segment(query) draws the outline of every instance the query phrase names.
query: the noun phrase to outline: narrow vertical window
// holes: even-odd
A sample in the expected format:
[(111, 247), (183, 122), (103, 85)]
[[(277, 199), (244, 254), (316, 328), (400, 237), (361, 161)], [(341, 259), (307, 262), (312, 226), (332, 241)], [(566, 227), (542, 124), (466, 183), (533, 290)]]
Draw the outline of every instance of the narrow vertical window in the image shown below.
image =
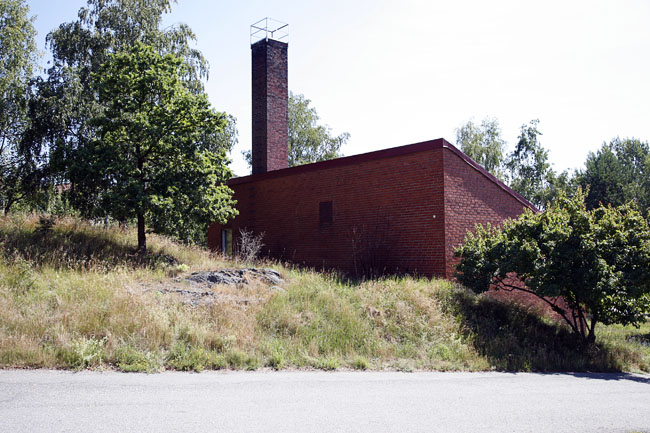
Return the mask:
[(333, 222), (333, 208), (332, 201), (319, 202), (319, 228), (325, 228), (331, 226)]
[(225, 255), (232, 255), (232, 230), (230, 229), (222, 229), (221, 233), (222, 235), (222, 253)]

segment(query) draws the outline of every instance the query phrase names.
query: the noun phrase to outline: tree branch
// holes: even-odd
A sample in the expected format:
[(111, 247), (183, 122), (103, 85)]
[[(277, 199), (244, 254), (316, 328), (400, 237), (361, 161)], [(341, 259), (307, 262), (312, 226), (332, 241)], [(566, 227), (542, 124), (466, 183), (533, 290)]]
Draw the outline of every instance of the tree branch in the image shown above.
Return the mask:
[(514, 285), (503, 282), (505, 281), (500, 276), (496, 284), (498, 285), (500, 289), (511, 292), (517, 290), (534, 295), (535, 296), (549, 305), (553, 311), (559, 314), (566, 322), (575, 333), (580, 334), (580, 333), (575, 323), (575, 320), (573, 324), (567, 316), (564, 310), (546, 298), (537, 294), (534, 291)]

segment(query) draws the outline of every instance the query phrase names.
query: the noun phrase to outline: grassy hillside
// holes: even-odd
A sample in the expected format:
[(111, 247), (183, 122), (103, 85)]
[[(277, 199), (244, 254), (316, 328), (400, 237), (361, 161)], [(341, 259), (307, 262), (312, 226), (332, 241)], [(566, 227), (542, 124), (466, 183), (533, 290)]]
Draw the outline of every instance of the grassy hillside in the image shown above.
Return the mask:
[[(59, 220), (49, 229), (36, 218), (0, 218), (0, 367), (93, 368), (114, 368), (126, 371), (280, 368), (438, 370), (471, 370), (552, 371), (557, 370), (650, 371), (650, 323), (638, 329), (618, 326), (600, 327), (598, 348), (586, 349), (559, 325), (526, 309), (475, 295), (446, 281), (406, 278), (396, 278), (354, 283), (333, 275), (288, 268), (275, 264), (263, 264), (279, 271), (285, 280), (280, 291), (261, 283), (237, 288), (217, 286), (214, 290), (229, 295), (210, 305), (190, 306), (161, 289), (193, 271), (243, 267), (243, 263), (225, 260), (200, 248), (183, 246), (154, 235), (149, 235), (150, 255), (135, 256), (135, 231), (95, 226), (73, 219)], [(234, 293), (244, 293), (252, 302), (237, 302)]]

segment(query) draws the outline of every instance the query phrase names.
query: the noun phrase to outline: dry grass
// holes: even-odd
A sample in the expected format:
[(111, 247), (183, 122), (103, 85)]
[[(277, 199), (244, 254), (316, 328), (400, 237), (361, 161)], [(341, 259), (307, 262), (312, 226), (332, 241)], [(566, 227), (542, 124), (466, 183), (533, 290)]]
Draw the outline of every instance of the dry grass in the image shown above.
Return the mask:
[(0, 367), (115, 368), (127, 371), (193, 370), (226, 368), (253, 369), (265, 366), (273, 368), (480, 370), (650, 370), (650, 324), (638, 330), (627, 327), (602, 327), (597, 352), (584, 351), (562, 328), (526, 310), (474, 295), (445, 281), (398, 278), (358, 282), (345, 281), (334, 274), (325, 274), (271, 265), (285, 277), (284, 292), (271, 292), (263, 283), (240, 288), (216, 287), (221, 294), (259, 299), (246, 304), (224, 301), (200, 307), (188, 307), (173, 296), (142, 288), (168, 285), (171, 277), (194, 271), (245, 266), (196, 247), (183, 246), (158, 236), (149, 235), (150, 255), (135, 255), (136, 240), (134, 231), (96, 226), (73, 219), (58, 220), (51, 230), (40, 230), (38, 217), (0, 219)]

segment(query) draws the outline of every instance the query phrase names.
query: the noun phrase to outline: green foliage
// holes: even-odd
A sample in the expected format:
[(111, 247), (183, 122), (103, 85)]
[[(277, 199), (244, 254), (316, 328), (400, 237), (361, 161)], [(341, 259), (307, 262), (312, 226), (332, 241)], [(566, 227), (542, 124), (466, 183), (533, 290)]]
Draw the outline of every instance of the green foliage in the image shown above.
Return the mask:
[(69, 347), (63, 347), (58, 350), (57, 355), (60, 360), (67, 368), (80, 369), (97, 366), (101, 364), (104, 357), (105, 352), (104, 348), (106, 341), (105, 339), (87, 338), (84, 337), (74, 340)]
[(365, 357), (361, 356), (357, 356), (353, 361), (352, 366), (355, 370), (367, 370), (370, 366), (368, 361)]
[(616, 138), (609, 143), (603, 144), (602, 148), (595, 153), (590, 153), (586, 161), (584, 170), (579, 173), (578, 178), (579, 183), (585, 188), (589, 188), (586, 200), (588, 209), (593, 209), (599, 206), (600, 204), (618, 206), (630, 201), (635, 201), (647, 218), (650, 211), (650, 147), (647, 142), (631, 138), (622, 139)]
[(575, 172), (571, 173), (566, 170), (560, 173), (557, 173), (551, 169), (547, 172), (546, 179), (546, 185), (542, 191), (538, 192), (537, 196), (540, 198), (538, 207), (541, 209), (545, 209), (549, 203), (553, 203), (561, 196), (572, 196), (579, 187)]
[(252, 356), (243, 351), (239, 350), (231, 350), (226, 353), (225, 360), (227, 365), (234, 369), (241, 369), (254, 370), (259, 367), (259, 360), (254, 356)]
[[(87, 6), (80, 9), (77, 20), (64, 23), (47, 35), (47, 43), (52, 52), (53, 63), (45, 78), (38, 78), (34, 84), (35, 95), (29, 106), (30, 127), (25, 135), (24, 144), (34, 154), (40, 155), (46, 150), (49, 157), (41, 178), (51, 185), (72, 185), (65, 192), (66, 198), (82, 215), (97, 217), (106, 213), (99, 194), (88, 185), (83, 176), (89, 172), (96, 178), (100, 175), (84, 165), (92, 155), (97, 156), (97, 141), (104, 138), (97, 120), (116, 107), (118, 101), (97, 97), (98, 73), (113, 55), (129, 49), (139, 43), (150, 46), (160, 55), (172, 54), (182, 60), (183, 67), (175, 68), (183, 87), (190, 93), (203, 98), (203, 80), (208, 76), (208, 64), (200, 52), (190, 46), (196, 36), (186, 24), (178, 24), (161, 29), (163, 14), (170, 12), (174, 0), (89, 0)], [(208, 165), (215, 166), (226, 160), (221, 151), (228, 152), (236, 142), (235, 118), (221, 115), (221, 128), (198, 128), (195, 138), (201, 147), (213, 149), (214, 156), (202, 155), (206, 163), (192, 168), (190, 172), (195, 173)], [(180, 223), (171, 228), (174, 235), (185, 241), (202, 242), (205, 237), (204, 217), (216, 210), (213, 198), (208, 210), (198, 208), (206, 203), (198, 202), (196, 208), (200, 215), (183, 214)], [(157, 205), (161, 212), (150, 216), (151, 225), (161, 227), (180, 214), (164, 199)], [(170, 187), (168, 195), (179, 202), (184, 209), (188, 209), (187, 197), (176, 197), (176, 191)], [(219, 174), (220, 180), (228, 176), (227, 171)], [(208, 170), (203, 177), (214, 175), (213, 170)], [(196, 183), (195, 179), (182, 179), (186, 183)], [(188, 125), (180, 122), (179, 129), (187, 129)], [(171, 176), (179, 177), (180, 166)], [(53, 196), (51, 189), (45, 199)], [(197, 187), (197, 197), (201, 188)]]
[[(36, 31), (33, 25), (34, 17), (28, 17), (29, 7), (24, 0), (0, 0), (0, 89), (3, 104), (7, 103), (7, 97), (11, 95), (9, 99), (17, 96), (16, 91), (24, 90), (32, 76), (34, 66), (36, 59), (36, 45), (35, 41)], [(3, 131), (7, 126), (5, 117), (3, 119)], [(3, 109), (2, 116), (6, 115)]]
[(479, 126), (472, 121), (469, 121), (459, 127), (456, 131), (456, 142), (464, 153), (484, 167), (488, 171), (500, 179), (504, 178), (503, 166), (504, 162), (504, 152), (506, 144), (505, 140), (501, 136), (501, 129), (496, 119), (485, 118)]
[(522, 125), (517, 145), (513, 152), (505, 156), (506, 142), (502, 139), (499, 125), (496, 119), (485, 118), (479, 126), (470, 120), (456, 130), (456, 140), (462, 151), (481, 165), (487, 170), (510, 186), (538, 208), (543, 209), (548, 203), (553, 201), (561, 194), (570, 194), (575, 190), (576, 180), (568, 172), (556, 173), (548, 162), (548, 151), (542, 147), (538, 139), (541, 133), (537, 128), (538, 120), (531, 121), (529, 125)]
[(327, 357), (327, 358), (320, 360), (319, 361), (316, 366), (318, 368), (327, 371), (331, 371), (336, 370), (338, 369), (340, 364), (338, 359), (334, 357)]
[(217, 147), (214, 142), (202, 140), (206, 131), (221, 130), (224, 126), (224, 115), (211, 110), (206, 94), (191, 93), (181, 80), (185, 67), (182, 60), (170, 54), (161, 56), (150, 47), (137, 43), (128, 51), (110, 55), (107, 62), (93, 76), (100, 103), (106, 109), (91, 121), (99, 137), (77, 152), (68, 172), (74, 186), (73, 203), (89, 217), (109, 215), (119, 221), (126, 221), (138, 217), (140, 250), (146, 249), (144, 225), (146, 221), (156, 232), (175, 236), (184, 239), (192, 239), (198, 226), (205, 230), (209, 223), (216, 220), (224, 222), (235, 214), (230, 189), (222, 183), (231, 175), (227, 167), (226, 149)]
[(536, 128), (540, 120), (533, 120), (527, 125), (522, 125), (519, 139), (514, 151), (510, 154), (505, 165), (509, 173), (509, 184), (513, 189), (526, 198), (538, 208), (542, 208), (546, 205), (549, 185), (549, 178), (553, 172), (548, 161), (548, 151), (541, 146), (538, 137), (543, 134)]
[(288, 110), (289, 148), (289, 167), (293, 166), (333, 159), (341, 156), (340, 151), (341, 146), (349, 140), (350, 134), (346, 132), (335, 137), (331, 135), (330, 127), (318, 123), (320, 119), (315, 108), (310, 106), (311, 101), (301, 94), (290, 92)]
[(142, 372), (151, 373), (159, 371), (162, 369), (162, 360), (152, 352), (144, 352), (131, 345), (126, 345), (118, 347), (113, 356), (113, 362), (119, 370), (126, 372)]
[(66, 66), (73, 69), (83, 87), (83, 99), (87, 99), (91, 81), (90, 74), (97, 71), (107, 60), (110, 54), (128, 49), (138, 41), (154, 47), (161, 54), (171, 53), (183, 59), (187, 67), (183, 76), (186, 81), (192, 83), (190, 87), (196, 91), (202, 91), (200, 79), (208, 76), (208, 64), (200, 52), (189, 45), (196, 39), (193, 31), (185, 24), (174, 25), (161, 29), (163, 14), (169, 13), (175, 0), (88, 0), (88, 5), (79, 9), (77, 21), (64, 23), (48, 34), (47, 39), (53, 54), (54, 64), (51, 72), (64, 70)]
[(29, 151), (22, 143), (25, 130), (29, 127), (28, 106), (30, 98), (30, 84), (37, 59), (36, 41), (35, 43), (36, 31), (33, 24), (34, 18), (28, 17), (29, 9), (25, 0), (0, 0), (0, 205), (6, 215), (14, 204), (28, 198), (33, 177), (38, 168)]
[(528, 125), (522, 124), (518, 142), (514, 150), (507, 158), (505, 166), (510, 187), (526, 198), (539, 209), (544, 209), (550, 203), (554, 201), (561, 195), (570, 195), (576, 188), (575, 178), (566, 171), (558, 174), (553, 170), (548, 160), (548, 152), (539, 141), (539, 136), (543, 134), (538, 130), (539, 120), (532, 120)]
[[(319, 125), (320, 118), (315, 108), (310, 106), (311, 101), (301, 94), (290, 92), (288, 104), (288, 161), (289, 167), (333, 159), (342, 156), (340, 152), (341, 146), (349, 140), (350, 134), (345, 132), (337, 136), (332, 136), (330, 127), (326, 125)], [(243, 154), (250, 167), (251, 163), (251, 151), (244, 151)]]
[(174, 346), (170, 352), (166, 360), (166, 365), (176, 370), (183, 371), (191, 371), (200, 372), (206, 368), (215, 369), (225, 368), (226, 362), (223, 356), (212, 351), (206, 350), (202, 347), (192, 346), (179, 340)]
[(267, 360), (265, 364), (268, 367), (278, 370), (282, 368), (286, 365), (286, 355), (283, 350), (281, 342), (277, 340), (272, 340), (272, 342), (267, 349)]
[(14, 257), (14, 259), (11, 267), (3, 272), (0, 282), (10, 288), (13, 293), (20, 295), (26, 294), (34, 289), (36, 283), (34, 269), (30, 263), (20, 257)]
[[(456, 250), (456, 255), (462, 257), (457, 269), (458, 279), (473, 290), (481, 292), (491, 288), (528, 292), (540, 298), (562, 317), (575, 333), (590, 341), (595, 341), (595, 327), (597, 323), (611, 324), (615, 323), (637, 325), (646, 320), (650, 311), (650, 228), (647, 222), (633, 206), (600, 207), (592, 211), (586, 210), (584, 193), (579, 189), (573, 198), (561, 197), (542, 213), (527, 211), (516, 220), (505, 221), (503, 228), (478, 225), (474, 233), (468, 233), (464, 244)], [(568, 308), (562, 308), (560, 300), (565, 301)]]

